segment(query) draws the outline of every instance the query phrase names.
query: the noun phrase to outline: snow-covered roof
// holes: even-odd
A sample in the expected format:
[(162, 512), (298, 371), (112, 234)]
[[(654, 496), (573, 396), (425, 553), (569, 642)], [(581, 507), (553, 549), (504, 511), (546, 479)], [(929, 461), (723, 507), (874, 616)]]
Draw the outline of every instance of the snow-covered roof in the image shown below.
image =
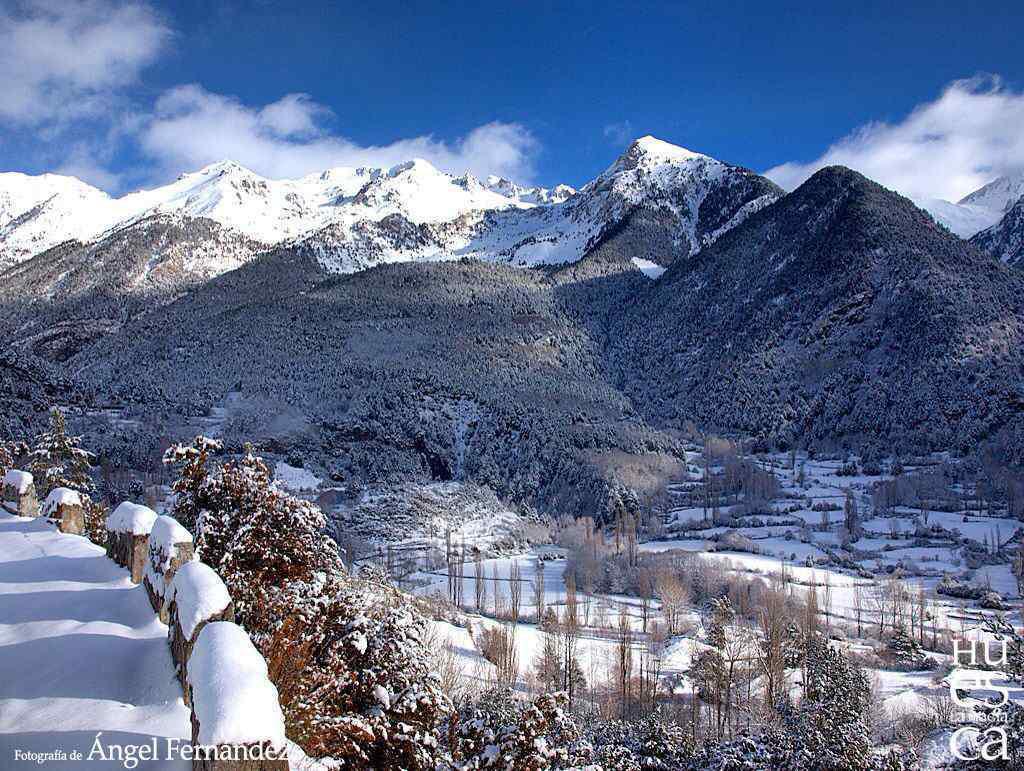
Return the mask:
[(128, 501), (124, 501), (116, 507), (106, 520), (106, 526), (109, 531), (116, 532), (131, 533), (135, 535), (149, 535), (157, 518), (156, 512), (145, 506)]
[(9, 469), (4, 476), (4, 486), (10, 486), (14, 487), (18, 494), (24, 494), (33, 483), (33, 478), (31, 474), (27, 472), (14, 469)]
[(191, 561), (181, 566), (175, 574), (166, 600), (177, 602), (177, 616), (185, 637), (191, 639), (197, 626), (202, 622), (225, 610), (232, 599), (224, 583), (212, 568), (199, 561)]
[(270, 682), (266, 663), (243, 629), (231, 622), (213, 622), (203, 628), (193, 649), (188, 664), (188, 681), (192, 691), (192, 706), (199, 723), (198, 743), (202, 745), (238, 745), (267, 742), (276, 747), (285, 747), (284, 720), (275, 686)]
[(150, 545), (166, 552), (170, 552), (176, 544), (187, 543), (191, 544), (193, 540), (192, 534), (174, 518), (166, 515), (160, 515), (155, 520), (150, 533)]
[(43, 506), (43, 511), (44, 515), (49, 515), (55, 512), (59, 506), (63, 505), (74, 506), (82, 506), (79, 493), (69, 488), (59, 487), (52, 490), (48, 495)]

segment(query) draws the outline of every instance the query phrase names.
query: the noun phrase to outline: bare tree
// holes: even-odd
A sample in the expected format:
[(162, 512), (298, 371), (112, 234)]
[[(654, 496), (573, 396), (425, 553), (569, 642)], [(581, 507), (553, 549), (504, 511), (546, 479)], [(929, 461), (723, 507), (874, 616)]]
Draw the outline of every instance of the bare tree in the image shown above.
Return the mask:
[(513, 561), (510, 568), (509, 581), (510, 613), (513, 621), (518, 622), (520, 615), (522, 592), (522, 579), (521, 572), (518, 561)]
[(535, 611), (538, 622), (545, 616), (545, 588), (544, 563), (538, 559), (535, 567), (534, 578), (532, 583)]
[(485, 576), (482, 558), (482, 554), (478, 550), (474, 555), (474, 581), (476, 608), (478, 613), (483, 614), (486, 597), (486, 591)]
[(784, 692), (786, 645), (790, 620), (788, 616), (785, 590), (779, 582), (774, 582), (766, 593), (758, 617), (761, 639), (758, 660), (764, 685), (764, 700), (767, 705), (774, 705), (780, 701)]
[(633, 667), (633, 634), (627, 609), (622, 606), (619, 616), (616, 643), (617, 677), (618, 695), (621, 707), (620, 713), (623, 717), (628, 716), (631, 710)]
[(685, 586), (670, 568), (664, 567), (659, 572), (656, 579), (656, 587), (662, 606), (662, 610), (670, 635), (677, 634), (681, 627), (681, 622), (688, 598), (688, 592)]

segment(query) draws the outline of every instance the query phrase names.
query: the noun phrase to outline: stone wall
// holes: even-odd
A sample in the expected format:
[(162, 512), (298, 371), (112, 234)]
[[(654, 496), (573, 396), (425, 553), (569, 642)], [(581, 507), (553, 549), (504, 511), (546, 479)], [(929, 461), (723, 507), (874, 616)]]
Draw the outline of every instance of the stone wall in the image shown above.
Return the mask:
[(32, 475), (26, 472), (13, 469), (6, 472), (0, 494), (5, 507), (13, 514), (26, 517), (37, 517), (41, 513)]
[(165, 598), (179, 567), (195, 558), (194, 546), (192, 536), (187, 530), (171, 517), (165, 515), (157, 517), (150, 534), (148, 542), (148, 554), (143, 581), (153, 607), (164, 623), (169, 623), (169, 608)]
[(42, 509), (43, 515), (63, 533), (81, 535), (85, 534), (85, 513), (80, 497), (77, 492), (68, 488), (58, 487), (51, 491), (44, 502)]
[[(265, 662), (242, 629), (234, 624), (234, 606), (226, 586), (213, 569), (196, 559), (191, 536), (171, 517), (159, 516), (145, 507), (125, 501), (107, 519), (107, 553), (116, 563), (130, 570), (133, 583), (143, 582), (153, 608), (168, 625), (168, 642), (185, 701), (191, 710), (192, 739), (197, 751), (193, 764), (193, 771), (288, 771), (283, 719), (275, 686), (270, 682)], [(196, 647), (202, 648), (200, 672), (189, 672)], [(216, 630), (203, 635), (212, 625)]]

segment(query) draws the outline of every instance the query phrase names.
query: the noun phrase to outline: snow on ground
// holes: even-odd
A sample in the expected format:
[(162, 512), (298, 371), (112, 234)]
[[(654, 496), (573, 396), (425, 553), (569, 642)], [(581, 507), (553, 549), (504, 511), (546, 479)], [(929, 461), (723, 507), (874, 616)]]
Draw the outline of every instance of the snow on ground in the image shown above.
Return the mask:
[[(14, 762), (15, 749), (38, 752), (81, 751), (87, 755), (99, 730), (103, 744), (151, 742), (153, 737), (174, 737), (187, 741), (191, 736), (189, 709), (184, 706), (167, 645), (167, 629), (154, 615), (143, 586), (131, 584), (127, 573), (106, 557), (103, 549), (78, 536), (59, 534), (47, 522), (0, 514), (0, 768), (38, 768), (33, 762)], [(190, 762), (166, 760), (138, 765), (144, 769), (190, 769)], [(93, 760), (89, 769), (123, 768), (122, 763)], [(45, 768), (82, 767), (82, 762), (54, 762)]]
[(652, 261), (640, 258), (632, 257), (632, 264), (646, 276), (652, 279), (658, 279), (667, 269)]
[(307, 469), (292, 466), (283, 461), (279, 461), (275, 467), (274, 475), (277, 482), (288, 491), (296, 493), (318, 489), (323, 481)]

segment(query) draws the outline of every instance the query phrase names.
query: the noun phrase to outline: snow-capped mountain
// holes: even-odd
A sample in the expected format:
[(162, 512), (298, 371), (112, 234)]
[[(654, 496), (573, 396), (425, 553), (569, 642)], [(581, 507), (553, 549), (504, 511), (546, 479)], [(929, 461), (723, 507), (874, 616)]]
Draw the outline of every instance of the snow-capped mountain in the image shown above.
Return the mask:
[[(694, 253), (782, 194), (777, 186), (754, 173), (648, 136), (635, 141), (608, 169), (573, 195), (556, 187), (548, 200), (563, 200), (549, 205), (524, 206), (538, 194), (532, 191), (526, 196), (513, 187), (488, 181), (488, 188), (516, 195), (513, 205), (466, 210), (455, 218), (429, 217), (408, 203), (416, 198), (392, 192), (409, 172), (392, 170), (387, 178), (374, 183), (356, 197), (351, 208), (325, 228), (297, 240), (298, 248), (315, 256), (327, 269), (345, 273), (378, 263), (469, 257), (527, 265), (570, 262), (581, 258), (628, 217), (639, 216), (654, 230), (647, 239), (658, 247), (655, 253), (641, 255), (665, 266), (677, 257)], [(387, 186), (389, 195), (382, 195), (376, 187)], [(421, 186), (425, 171), (413, 178)], [(414, 182), (404, 182), (402, 189), (408, 191)]]
[(278, 244), (342, 219), (349, 210), (369, 219), (381, 219), (396, 212), (424, 222), (450, 219), (472, 210), (527, 206), (569, 195), (572, 189), (561, 187), (555, 192), (540, 188), (521, 188), (501, 179), (488, 187), (470, 176), (456, 178), (436, 170), (425, 161), (417, 160), (389, 169), (337, 168), (295, 180), (268, 180), (230, 161), (213, 164), (195, 173), (185, 174), (169, 185), (114, 198), (74, 178), (48, 174), (35, 177), (17, 173), (0, 174), (0, 265), (17, 263), (69, 239), (90, 242), (151, 215), (164, 214), (206, 218), (266, 245)]
[(114, 198), (73, 178), (49, 175), (0, 174), (0, 267), (16, 264), (70, 239), (90, 244), (153, 215), (208, 219), (256, 244), (292, 246), (316, 258), (329, 270), (346, 273), (384, 262), (447, 259), (469, 256), (524, 265), (576, 260), (628, 216), (640, 216), (660, 231), (654, 261), (666, 265), (678, 256), (691, 254), (782, 194), (773, 184), (749, 171), (647, 136), (636, 141), (604, 172), (578, 192), (563, 184), (554, 188), (522, 187), (504, 178), (449, 175), (418, 159), (389, 168), (336, 168), (294, 180), (268, 180), (230, 161), (214, 164), (163, 187)]
[(1024, 197), (1020, 197), (1008, 210), (1003, 218), (996, 224), (978, 233), (971, 238), (971, 243), (1007, 263), (1024, 267)]
[(107, 215), (112, 201), (107, 194), (82, 182), (75, 178), (52, 174), (33, 176), (14, 172), (0, 174), (0, 268), (26, 259), (68, 239), (87, 240), (112, 224), (115, 220)]
[(1005, 213), (1018, 201), (1024, 196), (1024, 174), (1010, 177), (1006, 176), (1000, 177), (960, 200), (958, 204), (979, 206), (991, 210)]
[(1024, 197), (1024, 174), (1010, 177), (1004, 176), (996, 179), (961, 199), (955, 203), (941, 199), (919, 199), (914, 202), (929, 212), (937, 221), (962, 238), (969, 238), (997, 224), (1017, 201)]

